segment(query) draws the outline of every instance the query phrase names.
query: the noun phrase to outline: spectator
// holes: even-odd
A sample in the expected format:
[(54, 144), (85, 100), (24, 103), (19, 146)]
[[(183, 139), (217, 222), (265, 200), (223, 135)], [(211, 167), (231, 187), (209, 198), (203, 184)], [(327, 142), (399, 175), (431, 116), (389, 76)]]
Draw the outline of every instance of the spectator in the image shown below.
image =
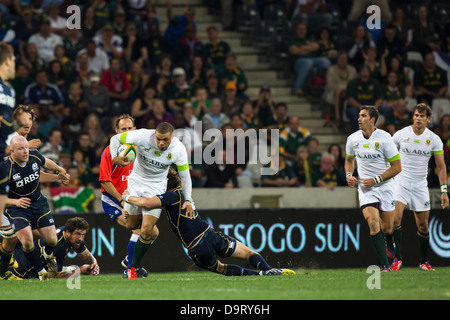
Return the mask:
[(255, 110), (253, 109), (253, 105), (252, 101), (248, 100), (246, 100), (241, 107), (240, 116), (243, 122), (243, 126), (245, 130), (250, 129), (258, 130), (260, 128), (261, 124), (260, 120), (256, 114), (255, 115)]
[(237, 188), (238, 185), (235, 165), (227, 163), (227, 156), (226, 151), (222, 149), (217, 153), (216, 160), (212, 164), (203, 166), (207, 180), (204, 186), (206, 188), (226, 188), (224, 189)]
[(155, 99), (153, 103), (153, 106), (151, 111), (145, 115), (144, 115), (141, 123), (141, 127), (144, 128), (150, 129), (148, 126), (149, 121), (153, 123), (157, 126), (161, 123), (163, 122), (167, 122), (171, 124), (173, 123), (173, 119), (172, 115), (168, 112), (166, 112), (166, 110), (164, 106), (164, 102), (160, 99)]
[(89, 78), (90, 85), (85, 87), (83, 91), (83, 99), (87, 102), (87, 106), (86, 110), (88, 113), (95, 112), (101, 117), (109, 117), (110, 99), (108, 91), (105, 87), (101, 85), (100, 81), (101, 79), (99, 74), (92, 73)]
[(25, 47), (25, 51), (21, 52), (20, 59), (19, 63), (24, 64), (29, 68), (30, 72), (30, 76), (34, 78), (37, 72), (44, 69), (45, 67), (45, 61), (38, 56), (37, 46), (36, 45), (32, 43), (28, 43)]
[(217, 75), (218, 74), (212, 73), (208, 76), (207, 82), (208, 98), (208, 99), (219, 98), (222, 96), (222, 88), (219, 83), (219, 79)]
[(272, 100), (272, 96), (271, 91), (269, 86), (264, 85), (260, 87), (260, 91), (257, 99), (253, 101), (253, 105), (256, 114), (261, 121), (261, 127), (264, 128), (268, 126), (270, 122), (274, 115), (275, 105), (274, 101)]
[(406, 15), (406, 14), (405, 10), (401, 7), (397, 7), (394, 11), (393, 17), (392, 24), (396, 29), (396, 34), (400, 40), (405, 45), (405, 49), (408, 49), (410, 47), (412, 40), (412, 33), (411, 26)]
[(344, 171), (334, 168), (334, 158), (330, 153), (326, 153), (321, 156), (320, 162), (320, 168), (314, 172), (312, 178), (313, 182), (313, 186), (321, 187), (323, 188), (327, 188), (330, 190), (334, 190), (338, 186), (347, 186), (347, 183)]
[(225, 87), (225, 93), (222, 98), (221, 100), (222, 104), (222, 112), (229, 116), (230, 117), (235, 114), (238, 114), (242, 106), (243, 101), (237, 95), (237, 88), (236, 84), (232, 82), (228, 82)]
[(405, 89), (402, 84), (398, 84), (398, 80), (396, 72), (389, 72), (387, 77), (387, 81), (383, 85), (383, 103), (381, 108), (385, 109), (384, 114), (389, 114), (396, 103), (400, 99), (405, 99), (406, 97)]
[(202, 120), (203, 116), (208, 113), (210, 112), (210, 107), (211, 101), (208, 97), (208, 93), (206, 88), (197, 88), (196, 93), (196, 98), (194, 102), (193, 101), (192, 106), (194, 109), (194, 113), (195, 117), (199, 120)]
[(99, 175), (99, 159), (96, 155), (95, 150), (91, 145), (90, 135), (86, 132), (81, 131), (78, 136), (78, 141), (76, 141), (72, 147), (72, 155), (74, 155), (75, 150), (80, 149), (83, 154), (82, 162), (89, 165), (94, 175)]
[(188, 102), (184, 105), (183, 110), (183, 115), (185, 122), (185, 126), (190, 128), (194, 128), (195, 122), (200, 121), (194, 114), (194, 111), (193, 104), (189, 102)]
[[(207, 83), (207, 79), (208, 73), (205, 68), (201, 56), (195, 56), (193, 59), (191, 68), (189, 69), (188, 76), (188, 80), (190, 85), (196, 89), (204, 87), (206, 87)], [(211, 73), (213, 69), (210, 69), (209, 73)]]
[(367, 48), (376, 48), (376, 44), (371, 38), (365, 27), (361, 25), (356, 26), (352, 37), (353, 39), (351, 48), (348, 53), (350, 62), (353, 66), (358, 67), (363, 64), (364, 60), (363, 53)]
[(32, 12), (29, 8), (25, 8), (20, 16), (20, 21), (18, 21), (14, 27), (16, 37), (20, 42), (20, 47), (23, 47), (28, 41), (31, 36), (39, 32), (39, 22), (33, 17)]
[(99, 48), (93, 40), (89, 40), (86, 45), (87, 46), (79, 51), (78, 55), (86, 53), (88, 58), (88, 65), (89, 71), (94, 73), (101, 74), (110, 69), (110, 65), (109, 58), (106, 52)]
[(337, 127), (342, 127), (342, 117), (343, 105), (346, 95), (347, 86), (349, 82), (357, 77), (357, 72), (355, 68), (348, 64), (348, 54), (344, 51), (340, 51), (337, 56), (337, 63), (329, 68), (326, 75), (326, 86), (324, 96), (326, 102), (334, 106), (335, 123)]
[(218, 66), (215, 70), (218, 76), (220, 85), (223, 89), (228, 82), (234, 82), (237, 88), (237, 95), (242, 98), (245, 96), (245, 92), (248, 86), (248, 82), (244, 70), (237, 65), (237, 58), (235, 54), (229, 52), (226, 56), (224, 64)]
[(42, 20), (40, 26), (39, 33), (34, 34), (29, 38), (28, 43), (35, 44), (38, 50), (38, 56), (42, 59), (48, 64), (54, 57), (54, 50), (56, 45), (63, 45), (63, 39), (57, 34), (53, 33), (48, 20)]
[(439, 41), (435, 27), (433, 18), (430, 17), (428, 13), (428, 7), (422, 3), (417, 9), (417, 16), (412, 23), (413, 45), (424, 55), (425, 53), (434, 51), (439, 48)]
[(397, 28), (393, 25), (389, 25), (384, 28), (383, 35), (377, 39), (376, 47), (377, 51), (377, 56), (384, 58), (385, 62), (390, 60), (394, 57), (396, 57), (402, 65), (406, 59), (406, 50), (405, 43), (397, 34)]
[(293, 168), (289, 163), (285, 162), (284, 158), (280, 152), (279, 157), (279, 164), (278, 162), (279, 167), (277, 168), (274, 167), (272, 162), (263, 166), (266, 168), (270, 168), (272, 166), (275, 173), (271, 175), (261, 175), (261, 187), (296, 187), (300, 185), (300, 184)]
[(400, 61), (397, 57), (393, 57), (385, 63), (385, 59), (381, 59), (380, 71), (380, 75), (384, 81), (387, 81), (387, 76), (390, 71), (396, 73), (398, 81), (398, 85), (404, 87), (405, 93), (407, 97), (411, 98), (413, 97), (412, 90), (412, 86), (411, 81), (409, 75), (410, 69), (404, 70), (403, 66)]
[(362, 105), (372, 105), (379, 109), (383, 101), (382, 96), (382, 89), (378, 82), (370, 78), (370, 71), (368, 67), (364, 66), (360, 71), (358, 77), (350, 81), (347, 86), (347, 108), (346, 113), (352, 126), (352, 130), (355, 131), (359, 130), (358, 122), (359, 112)]
[(267, 129), (278, 129), (282, 130), (286, 128), (289, 120), (288, 109), (287, 104), (282, 102), (280, 102), (275, 105), (275, 109), (274, 113), (270, 119), (267, 119), (266, 126)]
[(66, 19), (61, 16), (60, 15), (60, 6), (56, 3), (50, 3), (49, 7), (48, 8), (48, 18), (47, 18), (50, 23), (50, 25), (52, 32), (63, 37), (65, 36), (67, 31), (68, 31), (66, 21)]
[(48, 75), (49, 83), (54, 85), (58, 87), (62, 93), (63, 91), (64, 93), (65, 87), (66, 76), (62, 63), (58, 60), (52, 60), (49, 65), (48, 70)]
[(58, 87), (52, 84), (48, 83), (48, 78), (46, 70), (41, 70), (36, 73), (35, 82), (29, 85), (26, 89), (24, 94), (25, 102), (48, 106), (51, 113), (60, 120), (62, 116), (62, 112), (64, 104), (64, 100), (61, 92)]
[(81, 120), (85, 120), (84, 119), (86, 115), (86, 110), (88, 103), (83, 97), (83, 91), (79, 82), (74, 82), (70, 84), (65, 101), (65, 105), (63, 109), (63, 117), (66, 118), (72, 114), (76, 114), (76, 117)]
[(447, 72), (449, 72), (450, 70), (450, 36), (449, 34), (446, 38), (445, 36), (444, 42), (440, 50), (436, 51), (433, 52), (436, 64), (438, 67)]
[(432, 52), (428, 52), (424, 54), (424, 61), (423, 66), (415, 70), (413, 83), (414, 81), (415, 95), (418, 103), (425, 101), (431, 107), (434, 99), (439, 98), (444, 98), (448, 88), (448, 80), (446, 72), (436, 66), (434, 56)]
[(186, 77), (186, 73), (184, 69), (180, 67), (178, 67), (173, 70), (173, 83), (169, 87), (167, 94), (167, 101), (168, 111), (171, 113), (176, 113), (181, 111), (185, 103), (192, 100), (195, 94), (195, 89), (187, 82)]
[[(75, 181), (74, 186), (83, 187), (93, 187), (95, 180), (92, 170), (89, 164), (84, 161), (84, 154), (81, 149), (77, 148), (77, 149), (73, 150), (72, 154), (73, 160), (73, 167), (76, 168), (76, 172), (75, 177), (77, 178)], [(72, 172), (74, 171), (69, 171)]]
[(62, 45), (57, 45), (54, 50), (54, 58), (52, 61), (56, 60), (60, 62), (62, 66), (65, 73), (66, 74), (68, 74), (73, 68), (73, 62), (70, 58), (66, 56), (66, 51), (64, 46)]
[(396, 102), (391, 114), (386, 119), (386, 130), (392, 135), (399, 130), (411, 124), (411, 115), (407, 108), (407, 101), (403, 99), (398, 99)]
[(322, 154), (319, 150), (319, 140), (315, 137), (311, 137), (307, 145), (308, 152), (312, 167), (311, 166), (312, 172), (317, 171), (320, 167), (320, 160), (322, 156)]
[(64, 43), (65, 55), (66, 53), (68, 59), (73, 63), (75, 62), (76, 58), (80, 51), (86, 47), (90, 40), (85, 40), (87, 39), (83, 37), (83, 35), (79, 29), (73, 28), (75, 29), (69, 29), (68, 28), (66, 37), (64, 39)]
[(203, 53), (203, 45), (196, 35), (196, 28), (191, 24), (186, 25), (184, 33), (180, 40), (175, 45), (175, 51), (174, 49), (176, 55), (175, 60), (177, 64), (182, 66), (188, 70), (191, 68), (192, 63), (195, 56), (201, 56)]
[(85, 132), (89, 135), (90, 139), (90, 146), (94, 149), (96, 157), (99, 158), (101, 157), (101, 154), (106, 146), (105, 146), (107, 138), (105, 133), (101, 126), (100, 120), (98, 116), (94, 113), (90, 113), (86, 118), (84, 122), (83, 132)]
[(149, 25), (148, 32), (150, 38), (142, 40), (146, 46), (148, 53), (149, 58), (150, 56), (150, 62), (151, 66), (156, 66), (160, 64), (163, 57), (172, 54), (172, 45), (169, 40), (168, 40), (161, 35), (160, 30), (158, 25), (154, 23)]
[(131, 115), (135, 120), (136, 125), (141, 129), (142, 121), (144, 116), (151, 112), (153, 108), (153, 104), (156, 98), (156, 92), (155, 88), (151, 85), (147, 85), (144, 90), (142, 95), (134, 100), (131, 109)]
[[(173, 118), (173, 125), (176, 130), (174, 132), (175, 136), (180, 140), (185, 147), (188, 155), (188, 159), (193, 159), (194, 153), (197, 149), (201, 154), (202, 148), (202, 139), (197, 133), (194, 129), (187, 126), (184, 116), (180, 113), (176, 113)], [(198, 169), (198, 167), (195, 168)]]
[(337, 143), (333, 143), (329, 145), (328, 149), (328, 153), (332, 155), (334, 158), (334, 168), (337, 169), (341, 170), (345, 172), (344, 166), (345, 158), (344, 158), (341, 146)]
[(57, 163), (59, 162), (60, 154), (63, 149), (63, 148), (61, 144), (62, 140), (62, 133), (60, 129), (56, 128), (55, 128), (50, 131), (48, 139), (48, 142), (42, 146), (39, 150), (44, 157), (49, 159)]
[(78, 55), (77, 60), (75, 67), (70, 74), (69, 74), (67, 78), (66, 85), (70, 85), (70, 83), (75, 82), (80, 82), (83, 87), (85, 87), (89, 85), (89, 77), (91, 72), (89, 68), (89, 59), (87, 53), (82, 53)]
[(37, 128), (37, 135), (42, 137), (40, 141), (47, 141), (51, 130), (58, 127), (60, 125), (55, 117), (50, 114), (50, 105), (40, 105), (33, 108), (36, 114), (37, 120), (35, 123), (38, 126), (32, 126)]
[(228, 43), (224, 41), (219, 39), (219, 33), (216, 27), (212, 26), (207, 27), (208, 42), (204, 45), (205, 59), (211, 66), (215, 67), (225, 62), (225, 58), (227, 54), (231, 52), (230, 47)]
[(70, 166), (71, 168), (72, 162), (72, 156), (69, 150), (65, 148), (65, 149), (62, 150), (59, 155), (59, 159), (58, 164), (66, 170), (67, 173)]
[(100, 28), (101, 28), (106, 25), (111, 23), (112, 19), (112, 12), (113, 6), (116, 4), (110, 3), (109, 3), (105, 0), (98, 0), (93, 2), (91, 6), (93, 7), (94, 11), (94, 18), (95, 20), (98, 24)]
[(331, 37), (330, 30), (330, 29), (326, 27), (322, 27), (320, 31), (319, 32), (319, 38), (318, 42), (319, 46), (319, 56), (322, 57), (327, 57), (330, 61), (330, 65), (336, 62), (337, 53), (336, 48), (336, 46)]
[(320, 47), (318, 42), (313, 41), (307, 38), (307, 28), (306, 24), (302, 22), (297, 22), (295, 29), (295, 36), (288, 50), (290, 55), (295, 59), (294, 69), (296, 74), (296, 78), (294, 86), (294, 92), (297, 96), (301, 96), (304, 94), (306, 78), (311, 68), (316, 67), (327, 69), (331, 66), (330, 60), (326, 57), (322, 57), (318, 56)]
[(297, 0), (297, 5), (294, 10), (293, 15), (294, 19), (298, 19), (307, 24), (313, 34), (317, 33), (320, 27), (331, 27), (332, 17), (331, 13), (327, 12), (326, 0)]
[(11, 84), (15, 91), (16, 97), (16, 101), (18, 104), (22, 104), (24, 100), (24, 93), (27, 86), (34, 82), (34, 78), (30, 76), (30, 70), (29, 68), (26, 64), (20, 63), (16, 66), (16, 76), (12, 81), (11, 79)]
[[(376, 50), (375, 48), (370, 47), (363, 51), (363, 55), (364, 59), (363, 66), (368, 68), (370, 71), (370, 78), (379, 81), (381, 80), (380, 75), (380, 65), (377, 59)], [(361, 69), (361, 65), (360, 68), (358, 69)]]
[(126, 109), (127, 105), (127, 100), (129, 99), (130, 89), (130, 85), (129, 81), (125, 72), (120, 69), (120, 60), (116, 58), (112, 58), (110, 62), (110, 69), (104, 72), (102, 76), (101, 83), (108, 91), (113, 109), (110, 113), (113, 115), (123, 114)]
[(99, 33), (93, 39), (98, 47), (106, 53), (110, 59), (115, 58), (121, 59), (123, 56), (123, 41), (122, 37), (118, 36), (119, 35), (114, 34), (114, 29), (110, 24), (106, 24), (108, 25), (103, 26)]
[(129, 63), (135, 62), (140, 64), (144, 70), (149, 71), (151, 67), (150, 64), (150, 59), (147, 47), (146, 47), (142, 41), (142, 37), (137, 34), (137, 27), (133, 24), (129, 24), (126, 29), (126, 33), (123, 38), (124, 42), (124, 59), (128, 65)]
[(287, 128), (280, 132), (280, 153), (283, 154), (287, 162), (292, 163), (296, 160), (296, 153), (299, 147), (308, 145), (309, 140), (311, 137), (310, 131), (305, 128), (301, 127), (300, 119), (296, 116), (290, 116), (289, 119)]
[(312, 167), (307, 147), (305, 146), (300, 146), (296, 152), (296, 157), (294, 165), (294, 170), (300, 185), (304, 187), (312, 187)]
[(126, 26), (127, 28), (126, 21), (126, 11), (119, 7), (117, 7), (114, 12), (113, 23), (112, 21), (112, 26), (114, 30), (114, 34), (118, 35), (119, 36), (123, 39), (126, 35)]
[(134, 61), (129, 64), (129, 71), (127, 75), (130, 83), (130, 96), (134, 97), (141, 96), (145, 88), (149, 82), (150, 76), (143, 70), (141, 62)]
[(2, 11), (0, 7), (0, 41), (5, 42), (10, 44), (15, 48), (19, 45), (19, 41), (16, 37), (16, 33), (15, 32), (11, 27), (8, 22), (8, 19), (3, 19), (4, 16)]
[(216, 98), (215, 98), (211, 100), (210, 111), (210, 112), (206, 114), (202, 117), (202, 123), (204, 132), (205, 131), (211, 128), (219, 129), (220, 130), (224, 124), (229, 123), (230, 119), (226, 114), (222, 112), (222, 105), (220, 99)]
[(195, 10), (191, 7), (186, 7), (184, 10), (183, 15), (174, 16), (172, 10), (172, 4), (170, 0), (166, 0), (167, 12), (167, 17), (169, 24), (164, 35), (165, 38), (169, 40), (172, 45), (176, 44), (181, 38), (185, 32), (186, 26), (192, 24), (195, 29), (197, 28), (194, 21), (195, 15)]
[(88, 6), (84, 11), (82, 24), (83, 28), (81, 30), (83, 35), (87, 40), (91, 40), (97, 33), (97, 32), (101, 26), (100, 27), (100, 22), (96, 19), (94, 6)]

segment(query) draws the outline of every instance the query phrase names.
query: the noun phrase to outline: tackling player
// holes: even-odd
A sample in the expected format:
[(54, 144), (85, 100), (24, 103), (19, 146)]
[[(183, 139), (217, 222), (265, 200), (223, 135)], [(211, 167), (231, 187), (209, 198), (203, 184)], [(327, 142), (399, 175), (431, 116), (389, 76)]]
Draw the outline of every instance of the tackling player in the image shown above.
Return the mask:
[[(73, 267), (64, 267), (63, 263), (69, 251), (72, 250), (76, 252), (78, 256), (85, 264), (80, 267), (80, 274), (97, 275), (100, 273), (100, 268), (95, 258), (86, 247), (84, 242), (84, 238), (89, 228), (89, 226), (85, 219), (78, 217), (67, 219), (65, 226), (57, 229), (57, 236), (58, 242), (53, 252), (55, 256), (57, 264), (57, 269), (49, 274), (51, 278), (56, 278), (67, 277), (73, 274)], [(14, 251), (14, 258), (17, 263), (10, 275), (8, 280), (19, 280), (29, 278), (39, 278), (38, 272), (25, 257), (23, 252), (19, 246)], [(35, 247), (42, 249), (45, 245), (44, 240), (40, 239), (35, 242)], [(41, 260), (43, 265), (46, 266), (46, 261), (41, 253)]]
[[(402, 269), (401, 242), (402, 233), (401, 224), (404, 208), (408, 204), (410, 210), (414, 211), (415, 218), (418, 230), (420, 258), (420, 262), (419, 266), (420, 270), (434, 270), (429, 263), (427, 257), (427, 251), (429, 244), (429, 237), (428, 224), (430, 205), (430, 199), (427, 180), (428, 164), (430, 159), (433, 154), (436, 163), (437, 173), (441, 186), (441, 205), (443, 209), (449, 206), (449, 199), (447, 193), (447, 172), (444, 157), (443, 144), (440, 138), (425, 126), (430, 122), (432, 111), (430, 107), (424, 103), (420, 103), (413, 108), (413, 124), (398, 131), (393, 135), (393, 139), (400, 152), (402, 163), (402, 171), (395, 180), (396, 180), (394, 191), (395, 199), (394, 232), (393, 236), (387, 235), (388, 254), (393, 253), (394, 260), (390, 268), (396, 271)], [(395, 241), (395, 249), (393, 244)]]
[[(347, 140), (345, 166), (347, 182), (350, 187), (358, 187), (359, 203), (370, 230), (370, 236), (377, 255), (383, 267), (382, 273), (391, 271), (386, 252), (385, 241), (381, 231), (387, 234), (393, 234), (393, 222), (395, 206), (392, 178), (401, 171), (400, 155), (389, 133), (374, 127), (378, 117), (378, 110), (372, 106), (362, 106), (359, 113), (358, 123), (360, 130), (350, 135)], [(359, 178), (353, 176), (355, 159), (356, 159)]]
[(67, 181), (71, 179), (65, 170), (50, 160), (45, 158), (36, 150), (29, 151), (28, 142), (23, 136), (17, 136), (11, 139), (11, 155), (2, 164), (2, 170), (8, 171), (9, 189), (8, 198), (6, 202), (7, 208), (5, 212), (14, 231), (17, 237), (22, 244), (25, 257), (39, 272), (40, 279), (44, 280), (48, 279), (48, 273), (43, 267), (39, 257), (39, 252), (35, 249), (33, 239), (32, 228), (37, 228), (46, 245), (43, 249), (43, 255), (47, 260), (48, 264), (51, 269), (56, 267), (56, 261), (53, 252), (54, 248), (57, 243), (56, 231), (48, 202), (46, 198), (41, 194), (39, 180), (41, 167), (54, 171), (59, 171), (58, 176)]
[[(184, 197), (178, 173), (172, 168), (170, 168), (168, 174), (167, 192), (150, 197), (139, 197), (133, 196), (125, 192), (124, 195), (125, 202), (150, 210), (156, 208), (165, 207), (173, 232), (179, 239), (187, 250), (189, 255), (198, 267), (214, 272), (228, 276), (259, 275), (295, 275), (294, 271), (287, 269), (281, 269), (273, 268), (268, 264), (262, 256), (235, 239), (211, 228), (207, 222), (201, 219), (195, 209), (193, 217), (187, 215), (186, 210), (181, 208), (184, 201)], [(255, 268), (261, 271), (257, 271), (248, 269), (235, 265), (225, 264), (218, 260), (218, 256), (224, 258), (231, 257), (246, 260)]]
[(14, 50), (12, 46), (4, 42), (0, 42), (0, 122), (0, 157), (3, 158), (6, 146), (6, 141), (9, 135), (12, 131), (12, 113), (15, 106), (15, 90), (4, 82), (15, 78), (15, 61)]
[[(133, 167), (133, 163), (130, 164), (124, 167), (120, 167), (113, 163), (110, 150), (110, 146), (107, 146), (103, 152), (101, 158), (99, 180), (101, 184), (102, 202), (102, 206), (106, 214), (114, 221), (126, 228), (126, 221), (122, 214), (122, 210), (124, 205), (122, 194), (127, 188), (128, 177), (132, 171)], [(116, 133), (121, 133), (137, 129), (135, 128), (135, 119), (126, 113), (115, 120)], [(132, 231), (132, 234), (128, 244), (127, 251), (128, 255), (126, 259), (127, 265), (123, 265), (128, 269), (130, 266), (133, 255), (134, 247), (141, 231), (137, 229)], [(143, 268), (139, 268), (138, 276), (146, 276), (147, 272)]]
[[(167, 175), (170, 165), (175, 164), (180, 174), (182, 187), (186, 194), (183, 206), (189, 216), (194, 214), (192, 198), (192, 186), (186, 149), (180, 140), (173, 135), (174, 129), (169, 123), (163, 122), (157, 126), (156, 130), (142, 129), (124, 132), (113, 136), (110, 141), (110, 149), (113, 162), (119, 166), (125, 166), (129, 164), (129, 158), (118, 156), (117, 151), (120, 145), (126, 143), (135, 145), (137, 154), (133, 169), (128, 179), (128, 190), (132, 196), (149, 197), (165, 192), (167, 183)], [(127, 225), (128, 229), (132, 230), (138, 228), (142, 216), (141, 232), (134, 249), (132, 261), (128, 270), (128, 279), (137, 276), (133, 272), (139, 265), (150, 244), (158, 237), (159, 231), (156, 225), (161, 213), (160, 208), (150, 210), (126, 203), (124, 209), (128, 212)]]

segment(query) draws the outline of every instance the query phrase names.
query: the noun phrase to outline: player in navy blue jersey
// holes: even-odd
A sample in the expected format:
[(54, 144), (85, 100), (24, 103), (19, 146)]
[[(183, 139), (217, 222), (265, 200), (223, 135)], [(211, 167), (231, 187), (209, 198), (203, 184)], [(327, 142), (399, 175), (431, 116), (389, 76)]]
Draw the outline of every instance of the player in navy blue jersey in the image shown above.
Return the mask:
[(12, 131), (13, 122), (12, 119), (12, 115), (15, 105), (15, 91), (11, 86), (7, 84), (7, 80), (13, 80), (15, 76), (15, 59), (13, 47), (6, 43), (0, 41), (0, 122), (0, 157), (3, 157), (6, 146), (5, 142), (8, 136)]
[[(63, 264), (68, 252), (72, 250), (77, 253), (78, 256), (85, 264), (79, 267), (81, 274), (99, 275), (100, 268), (95, 258), (86, 247), (84, 242), (84, 238), (89, 228), (87, 221), (83, 218), (79, 217), (75, 217), (67, 220), (64, 226), (57, 229), (57, 237), (58, 241), (53, 253), (55, 255), (57, 263), (57, 269), (50, 273), (50, 277), (58, 278), (71, 276), (74, 271), (74, 267), (64, 267)], [(14, 258), (16, 262), (9, 280), (14, 280), (39, 277), (38, 273), (34, 267), (26, 258), (20, 246), (14, 250)], [(42, 248), (45, 244), (42, 238), (35, 242), (35, 247)], [(41, 253), (41, 261), (45, 267), (46, 261)]]
[(56, 262), (53, 251), (57, 243), (56, 230), (47, 199), (41, 194), (39, 180), (41, 167), (49, 170), (58, 172), (58, 176), (62, 179), (66, 181), (70, 180), (70, 176), (66, 173), (65, 169), (59, 166), (51, 160), (44, 157), (35, 149), (29, 150), (28, 146), (28, 142), (23, 136), (17, 136), (11, 139), (11, 155), (1, 164), (2, 168), (8, 172), (9, 190), (5, 213), (10, 221), (11, 226), (22, 245), (23, 250), (26, 257), (39, 273), (41, 279), (44, 280), (48, 278), (48, 273), (43, 267), (39, 257), (40, 255), (34, 245), (33, 238), (32, 229), (38, 229), (41, 237), (45, 244), (42, 252), (48, 263), (49, 268), (53, 271), (56, 267)]
[[(187, 250), (189, 255), (197, 266), (210, 271), (229, 276), (258, 275), (292, 275), (296, 273), (293, 270), (272, 268), (264, 259), (261, 255), (252, 250), (239, 241), (212, 228), (208, 223), (201, 219), (196, 210), (194, 217), (187, 216), (186, 210), (181, 208), (184, 202), (184, 197), (180, 183), (180, 179), (176, 170), (170, 168), (168, 176), (167, 192), (148, 198), (131, 196), (126, 192), (124, 192), (124, 201), (147, 209), (165, 207), (173, 231), (180, 241)], [(225, 264), (218, 260), (218, 257), (226, 258), (229, 257), (238, 258), (246, 260), (255, 268), (260, 271), (252, 270), (229, 264)]]

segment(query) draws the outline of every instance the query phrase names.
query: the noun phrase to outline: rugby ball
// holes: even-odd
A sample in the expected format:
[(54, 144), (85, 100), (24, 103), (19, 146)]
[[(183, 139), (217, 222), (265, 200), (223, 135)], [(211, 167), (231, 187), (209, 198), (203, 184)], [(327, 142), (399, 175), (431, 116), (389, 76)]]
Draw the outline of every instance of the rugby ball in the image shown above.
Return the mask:
[(126, 157), (128, 158), (130, 163), (134, 162), (137, 152), (136, 154), (136, 149), (134, 145), (132, 144), (122, 144), (118, 149), (118, 156), (122, 157)]

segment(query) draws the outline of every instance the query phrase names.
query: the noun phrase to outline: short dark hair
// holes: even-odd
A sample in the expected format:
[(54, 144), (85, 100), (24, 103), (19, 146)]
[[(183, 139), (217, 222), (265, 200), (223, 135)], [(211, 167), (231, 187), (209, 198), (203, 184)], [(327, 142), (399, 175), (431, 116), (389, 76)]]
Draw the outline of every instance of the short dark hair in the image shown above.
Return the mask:
[(122, 115), (116, 118), (115, 122), (115, 126), (118, 130), (119, 126), (119, 124), (120, 120), (124, 119), (128, 119), (132, 121), (133, 125), (134, 128), (135, 124), (135, 117), (134, 119), (131, 115), (127, 114), (122, 114)]
[(173, 167), (169, 167), (169, 169), (167, 177), (168, 180), (167, 185), (167, 190), (171, 190), (175, 189), (181, 185), (181, 180), (178, 173)]
[(360, 110), (367, 110), (370, 118), (374, 118), (375, 119), (375, 123), (377, 122), (379, 115), (379, 113), (376, 107), (367, 105), (362, 105), (364, 106), (361, 106)]
[(36, 119), (36, 115), (34, 109), (32, 108), (28, 105), (20, 105), (15, 109), (14, 110), (12, 114), (12, 118), (15, 119), (15, 118), (18, 114), (22, 112), (27, 113), (29, 113), (32, 117), (32, 121), (35, 121)]
[(14, 56), (14, 51), (13, 47), (9, 44), (4, 42), (0, 42), (0, 65), (1, 65), (5, 62), (7, 58), (11, 58), (10, 59)]
[(66, 231), (71, 233), (75, 231), (77, 229), (86, 230), (86, 232), (89, 228), (89, 225), (85, 219), (81, 217), (75, 217), (71, 218), (66, 221), (65, 228)]
[(170, 123), (164, 122), (162, 122), (156, 127), (156, 131), (159, 133), (163, 134), (170, 133), (172, 134), (174, 132), (174, 128)]
[(432, 110), (428, 104), (424, 103), (419, 103), (413, 108), (412, 113), (413, 114), (414, 114), (416, 110), (420, 113), (425, 113), (427, 118), (430, 118), (432, 115)]

